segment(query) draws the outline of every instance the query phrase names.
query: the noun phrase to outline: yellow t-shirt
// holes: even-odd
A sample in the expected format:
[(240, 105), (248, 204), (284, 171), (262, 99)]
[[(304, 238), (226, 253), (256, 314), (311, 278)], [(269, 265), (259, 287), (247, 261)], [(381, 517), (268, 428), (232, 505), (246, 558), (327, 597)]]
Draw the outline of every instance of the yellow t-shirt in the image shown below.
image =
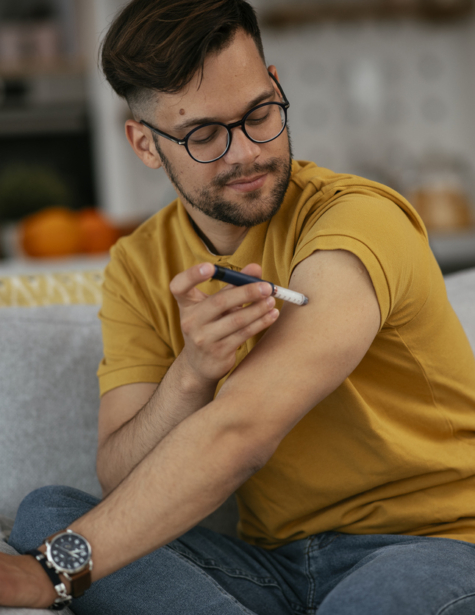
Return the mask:
[[(475, 359), (464, 332), (447, 299), (443, 278), (431, 251), (423, 224), (409, 203), (389, 188), (354, 176), (336, 174), (311, 163), (294, 161), (289, 189), (279, 212), (269, 221), (251, 229), (234, 255), (212, 256), (196, 234), (180, 201), (175, 201), (114, 247), (110, 264), (106, 270), (101, 315), (105, 353), (98, 372), (102, 394), (115, 387), (134, 382), (159, 382), (183, 347), (178, 308), (168, 286), (174, 275), (199, 262), (207, 261), (238, 270), (253, 261), (262, 265), (263, 278), (287, 287), (294, 267), (316, 250), (344, 249), (361, 258), (373, 282), (381, 313), (381, 329), (359, 366), (334, 392), (308, 413), (285, 437), (268, 463), (238, 490), (241, 538), (269, 549), (322, 531), (333, 530), (348, 533), (394, 533), (450, 537), (475, 542)], [(243, 360), (257, 342), (258, 335), (238, 349), (236, 365)], [(206, 293), (216, 292), (223, 284), (213, 280), (199, 286)]]

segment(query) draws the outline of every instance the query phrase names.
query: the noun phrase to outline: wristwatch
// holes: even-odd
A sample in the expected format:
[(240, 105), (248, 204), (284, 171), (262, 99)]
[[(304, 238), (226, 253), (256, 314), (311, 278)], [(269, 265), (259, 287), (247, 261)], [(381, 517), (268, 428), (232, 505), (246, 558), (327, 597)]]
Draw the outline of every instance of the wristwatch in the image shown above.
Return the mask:
[[(58, 597), (50, 608), (54, 610), (60, 610), (71, 603), (72, 598), (76, 598), (82, 595), (91, 586), (92, 555), (91, 546), (83, 536), (67, 528), (48, 537), (45, 541), (46, 550), (45, 554), (35, 549), (26, 552), (34, 557), (42, 566), (52, 582), (58, 595)], [(59, 579), (61, 573), (71, 584), (71, 596), (67, 593), (65, 584)]]

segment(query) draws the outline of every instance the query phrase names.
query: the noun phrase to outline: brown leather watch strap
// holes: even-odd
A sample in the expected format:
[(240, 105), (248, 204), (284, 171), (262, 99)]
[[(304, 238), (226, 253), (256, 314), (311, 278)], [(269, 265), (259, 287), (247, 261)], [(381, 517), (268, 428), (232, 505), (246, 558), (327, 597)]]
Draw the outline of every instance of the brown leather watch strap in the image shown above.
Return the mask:
[(71, 584), (71, 595), (75, 598), (82, 596), (87, 589), (91, 586), (91, 571), (88, 567), (87, 569), (73, 575), (67, 574), (70, 578)]

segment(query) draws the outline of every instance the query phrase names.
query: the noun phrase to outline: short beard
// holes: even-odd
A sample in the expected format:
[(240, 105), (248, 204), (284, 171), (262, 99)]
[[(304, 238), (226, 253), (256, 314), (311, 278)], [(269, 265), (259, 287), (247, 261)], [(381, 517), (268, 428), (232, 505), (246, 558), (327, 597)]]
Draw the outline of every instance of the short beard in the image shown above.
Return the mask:
[[(171, 163), (160, 148), (157, 135), (153, 134), (154, 143), (164, 168), (171, 182), (175, 188), (186, 200), (190, 205), (213, 219), (239, 227), (249, 228), (265, 222), (271, 218), (279, 211), (289, 184), (293, 154), (290, 136), (288, 131), (289, 153), (288, 161), (278, 158), (272, 158), (264, 163), (255, 163), (250, 169), (237, 166), (232, 170), (216, 176), (211, 183), (210, 187), (203, 187), (194, 198), (185, 191), (179, 181)], [(265, 173), (271, 173), (277, 176), (276, 184), (268, 198), (262, 200), (258, 190), (243, 195), (247, 203), (254, 203), (259, 207), (250, 212), (241, 210), (233, 201), (212, 197), (213, 189), (224, 188), (226, 184), (239, 178), (258, 175)]]

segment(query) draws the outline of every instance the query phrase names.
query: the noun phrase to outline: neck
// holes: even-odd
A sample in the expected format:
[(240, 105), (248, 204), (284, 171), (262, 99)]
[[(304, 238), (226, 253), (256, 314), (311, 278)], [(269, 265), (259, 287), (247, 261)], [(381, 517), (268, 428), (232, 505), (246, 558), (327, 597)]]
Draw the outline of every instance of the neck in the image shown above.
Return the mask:
[(249, 230), (247, 227), (239, 227), (216, 220), (189, 206), (184, 204), (188, 214), (197, 233), (212, 253), (219, 255), (231, 255), (236, 251), (246, 236)]

